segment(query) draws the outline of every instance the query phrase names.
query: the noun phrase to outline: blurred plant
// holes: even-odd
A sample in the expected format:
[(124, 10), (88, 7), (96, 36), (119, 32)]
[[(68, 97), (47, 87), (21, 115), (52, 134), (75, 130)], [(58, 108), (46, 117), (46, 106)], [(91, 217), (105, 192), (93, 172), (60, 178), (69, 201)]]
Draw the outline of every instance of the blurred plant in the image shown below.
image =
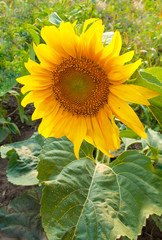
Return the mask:
[(1, 142), (7, 138), (11, 133), (15, 134), (19, 134), (20, 136), (20, 132), (19, 129), (15, 123), (11, 122), (11, 118), (9, 116), (6, 120), (5, 118), (0, 118), (0, 142)]

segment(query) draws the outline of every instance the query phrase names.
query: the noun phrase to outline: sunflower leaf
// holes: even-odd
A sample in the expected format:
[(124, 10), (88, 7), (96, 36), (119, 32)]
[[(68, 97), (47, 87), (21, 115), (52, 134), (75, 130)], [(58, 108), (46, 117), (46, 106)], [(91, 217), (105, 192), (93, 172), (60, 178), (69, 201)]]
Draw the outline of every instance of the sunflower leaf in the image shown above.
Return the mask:
[(38, 45), (40, 43), (40, 39), (38, 33), (33, 29), (30, 28), (28, 29), (27, 30), (31, 36), (36, 45)]
[(5, 236), (10, 237), (16, 239), (22, 239), (26, 240), (37, 239), (42, 239), (42, 238), (44, 234), (41, 223), (41, 219), (39, 214), (40, 208), (40, 200), (42, 192), (40, 188), (35, 188), (27, 191), (22, 194), (12, 201), (9, 205), (4, 207), (0, 209), (0, 223), (1, 231)]
[(153, 68), (149, 68), (145, 69), (145, 72), (152, 74), (154, 76), (162, 83), (162, 68), (160, 67), (151, 67)]
[(7, 175), (9, 181), (14, 184), (27, 186), (32, 185), (34, 185), (38, 183), (38, 179), (36, 178), (37, 174), (38, 155), (40, 154), (41, 149), (43, 145), (44, 139), (42, 136), (37, 133), (35, 133), (32, 137), (27, 140), (10, 144), (3, 145), (0, 149), (2, 159), (3, 158), (8, 158), (10, 159), (8, 164)]
[(51, 14), (49, 18), (49, 21), (53, 24), (57, 26), (59, 26), (62, 21), (63, 21), (56, 12), (55, 12), (51, 13)]
[(92, 148), (87, 147), (88, 151), (83, 152), (81, 147), (80, 158), (78, 161), (74, 156), (72, 143), (65, 138), (60, 139), (53, 139), (47, 140), (41, 155), (38, 169), (39, 173), (38, 178), (44, 181), (45, 185), (41, 202), (41, 213), (43, 221), (43, 225), (49, 240), (58, 239), (79, 239), (83, 240), (106, 239), (113, 240), (122, 235), (127, 237), (133, 240), (139, 234), (149, 214), (158, 214), (162, 213), (161, 204), (162, 199), (160, 193), (162, 189), (161, 181), (160, 170), (154, 168), (149, 158), (135, 151), (128, 151), (120, 155), (110, 166), (92, 161)]
[(148, 155), (149, 153), (149, 156), (151, 152), (151, 158), (160, 162), (162, 162), (162, 137), (160, 133), (153, 130), (149, 128), (149, 129), (146, 130), (147, 136), (149, 138), (145, 139), (142, 139), (142, 143), (143, 151), (147, 150), (149, 149)]
[(149, 101), (151, 104), (152, 105), (148, 106), (150, 110), (161, 126), (162, 124), (162, 86), (162, 77), (160, 72), (161, 70), (161, 68), (157, 67), (159, 68), (153, 67), (155, 68), (151, 68), (143, 70), (138, 73), (137, 78), (133, 83), (133, 84), (145, 87), (149, 89), (159, 93), (160, 95), (154, 98), (149, 100)]
[[(55, 180), (62, 170), (64, 168), (73, 162), (74, 162), (78, 161), (75, 156), (73, 148), (73, 144), (65, 137), (61, 138), (48, 138), (46, 141), (40, 156), (40, 161), (38, 165), (38, 178), (40, 181), (44, 181)], [(94, 147), (84, 141), (82, 144), (80, 151), (80, 158), (88, 156), (89, 158), (93, 159), (93, 153)]]

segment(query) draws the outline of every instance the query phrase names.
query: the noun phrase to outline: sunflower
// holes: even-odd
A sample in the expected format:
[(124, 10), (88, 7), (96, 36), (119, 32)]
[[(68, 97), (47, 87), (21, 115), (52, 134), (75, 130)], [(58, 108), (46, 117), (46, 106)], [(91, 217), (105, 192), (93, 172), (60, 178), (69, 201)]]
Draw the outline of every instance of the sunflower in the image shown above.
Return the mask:
[(42, 28), (41, 35), (46, 44), (34, 45), (34, 50), (40, 62), (39, 64), (29, 59), (25, 65), (30, 74), (16, 79), (19, 83), (23, 84), (22, 93), (27, 94), (22, 101), (22, 105), (25, 106), (29, 103), (34, 102), (35, 110), (32, 116), (32, 120), (43, 118), (38, 130), (45, 138), (52, 137), (59, 138), (66, 135), (74, 144), (74, 152), (77, 158), (79, 158), (79, 151), (81, 144), (84, 139), (88, 142), (94, 145), (106, 155), (111, 156), (110, 151), (114, 151), (120, 147), (119, 130), (114, 121), (114, 115), (122, 122), (143, 138), (147, 137), (142, 124), (137, 116), (127, 102), (149, 105), (148, 99), (157, 96), (157, 93), (139, 86), (123, 84), (141, 64), (141, 60), (125, 65), (124, 64), (132, 59), (135, 51), (131, 51), (119, 56), (122, 44), (121, 37), (119, 31), (115, 32), (110, 44), (105, 47), (102, 42), (102, 36), (104, 31), (104, 27), (101, 20), (89, 19), (84, 24), (80, 35), (76, 33), (77, 29), (75, 25), (69, 22), (61, 22), (59, 28), (52, 26), (46, 26)]

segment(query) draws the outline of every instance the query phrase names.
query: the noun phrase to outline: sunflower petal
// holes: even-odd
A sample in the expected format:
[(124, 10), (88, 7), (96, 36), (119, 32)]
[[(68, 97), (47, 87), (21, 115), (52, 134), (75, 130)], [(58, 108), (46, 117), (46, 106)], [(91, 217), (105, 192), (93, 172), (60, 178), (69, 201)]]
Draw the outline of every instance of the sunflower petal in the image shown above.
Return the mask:
[(84, 22), (82, 33), (83, 34), (87, 29), (88, 25), (98, 20), (97, 18), (91, 18), (87, 20)]
[(135, 51), (130, 51), (122, 55), (115, 57), (111, 58), (108, 62), (107, 60), (104, 66), (105, 72), (107, 73), (111, 70), (113, 66), (116, 66), (125, 65), (123, 64), (129, 61), (133, 58), (134, 52)]
[(44, 75), (42, 76), (46, 76), (50, 75), (51, 72), (45, 68), (41, 66), (42, 65), (35, 62), (30, 59), (28, 59), (28, 62), (24, 64), (26, 68), (30, 73), (34, 75), (36, 74), (41, 76)]
[(59, 123), (62, 116), (62, 109), (60, 108), (58, 103), (56, 102), (54, 102), (53, 108), (50, 114), (49, 114), (45, 112), (44, 112), (42, 117), (43, 117), (41, 124), (39, 125), (38, 132), (44, 136), (46, 138), (54, 136), (53, 137), (55, 136), (50, 134), (53, 130), (53, 129), (59, 120)]
[(120, 147), (119, 140), (119, 131), (118, 134), (115, 133), (117, 133), (114, 129), (114, 126), (113, 126), (105, 113), (105, 111), (101, 109), (98, 114), (97, 117), (97, 121), (98, 119), (99, 126), (103, 135), (103, 138), (106, 144), (108, 149), (112, 151), (114, 151)]
[(147, 95), (145, 96), (140, 93), (137, 88), (133, 87), (136, 85), (111, 85), (109, 88), (110, 91), (115, 95), (122, 99), (122, 100), (130, 102), (139, 104), (150, 105), (150, 104), (147, 99)]
[(121, 50), (122, 42), (121, 36), (119, 32), (120, 31), (116, 31), (114, 34), (114, 35), (110, 43), (111, 44), (109, 44), (104, 48), (102, 58), (103, 56), (103, 58), (105, 62), (105, 57), (107, 62), (110, 58), (118, 56)]
[(35, 120), (41, 118), (46, 114), (47, 115), (51, 113), (55, 106), (55, 99), (54, 101), (53, 97), (49, 96), (51, 97), (48, 97), (42, 101), (43, 102), (37, 103), (35, 101), (35, 106), (36, 108), (33, 114), (32, 115), (32, 120)]
[(53, 71), (54, 67), (55, 69), (56, 64), (59, 64), (61, 62), (62, 58), (61, 56), (51, 49), (48, 45), (44, 44), (39, 44), (37, 47), (34, 43), (33, 46), (33, 47), (36, 54), (43, 67), (49, 70)]
[(51, 75), (48, 76), (48, 78), (42, 77), (35, 75), (36, 76), (32, 75), (27, 75), (22, 77), (21, 77), (17, 79), (18, 82), (22, 84), (26, 84), (24, 85), (29, 87), (27, 88), (30, 90), (44, 89), (49, 87), (53, 85), (53, 81)]
[(135, 71), (141, 64), (141, 59), (140, 59), (134, 63), (123, 66), (116, 66), (112, 67), (111, 71), (107, 74), (109, 82), (115, 84), (117, 84), (125, 82)]
[(60, 32), (58, 28), (54, 26), (46, 26), (44, 27), (43, 27), (41, 31), (41, 35), (44, 40), (47, 44), (49, 46), (56, 52), (57, 52), (63, 57), (68, 57), (68, 55), (65, 50), (64, 50), (62, 45), (61, 43)]
[(99, 149), (106, 155), (112, 157), (114, 157), (109, 153), (108, 148), (108, 146), (106, 144), (104, 140), (104, 137), (98, 122), (96, 118), (94, 117), (90, 118), (86, 118), (87, 128), (87, 134), (85, 138), (85, 140), (89, 142), (89, 143), (94, 145)]
[(147, 138), (147, 134), (145, 133), (144, 128), (138, 117), (129, 105), (125, 102), (113, 94), (111, 93), (109, 93), (108, 99), (108, 103), (112, 111), (117, 117), (122, 122), (129, 127), (141, 137), (143, 138)]
[(141, 93), (139, 94), (146, 96), (147, 99), (153, 98), (158, 96), (161, 94), (158, 92), (156, 92), (141, 86), (133, 85), (132, 85), (134, 89), (137, 89), (135, 90)]
[(84, 117), (79, 117), (75, 116), (77, 117), (73, 117), (72, 122), (72, 127), (70, 131), (67, 135), (68, 138), (73, 142), (74, 146), (74, 150), (75, 156), (76, 156), (78, 160), (79, 158), (79, 150), (82, 142), (86, 135), (87, 131), (86, 123)]
[(46, 98), (47, 98), (52, 95), (52, 89), (50, 88), (48, 89), (38, 91), (40, 90), (37, 90), (33, 91), (27, 94), (23, 99), (21, 103), (21, 104), (24, 108), (27, 104), (34, 102), (36, 103), (41, 102)]
[(24, 85), (21, 89), (22, 94), (24, 94), (30, 91), (30, 88), (28, 86)]
[[(68, 22), (66, 23), (62, 21), (59, 28), (60, 30), (60, 38), (62, 45), (64, 49), (70, 56), (75, 57), (77, 56), (78, 40), (78, 38), (76, 34), (75, 33), (74, 28), (72, 24)], [(66, 42), (65, 39), (65, 35), (66, 37)]]

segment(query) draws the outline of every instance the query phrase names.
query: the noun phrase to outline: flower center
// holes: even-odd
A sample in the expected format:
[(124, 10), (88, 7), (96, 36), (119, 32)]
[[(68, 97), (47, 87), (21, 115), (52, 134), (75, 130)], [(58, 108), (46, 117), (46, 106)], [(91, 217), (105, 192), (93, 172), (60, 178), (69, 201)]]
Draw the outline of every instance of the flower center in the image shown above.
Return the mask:
[(73, 114), (88, 116), (88, 115), (92, 116), (97, 114), (100, 108), (104, 106), (107, 102), (108, 94), (108, 80), (106, 75), (104, 71), (100, 68), (98, 64), (95, 63), (91, 60), (84, 58), (76, 58), (70, 57), (70, 58), (63, 60), (57, 67), (53, 73), (54, 80), (53, 91), (56, 99), (60, 104), (63, 108), (67, 110)]

